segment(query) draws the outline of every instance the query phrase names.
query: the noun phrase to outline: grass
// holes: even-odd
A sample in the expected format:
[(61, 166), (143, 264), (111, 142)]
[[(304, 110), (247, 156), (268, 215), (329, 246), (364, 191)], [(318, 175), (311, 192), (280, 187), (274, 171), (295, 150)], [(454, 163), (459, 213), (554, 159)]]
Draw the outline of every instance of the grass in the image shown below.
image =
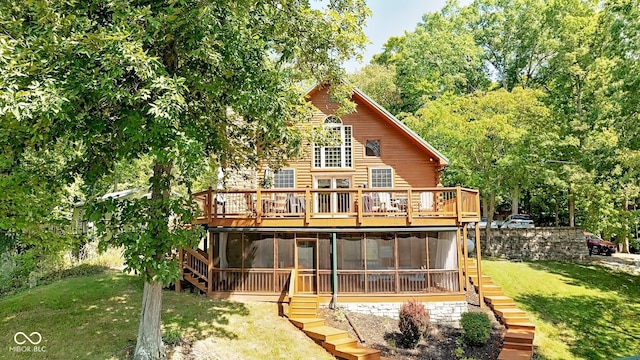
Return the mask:
[(483, 260), (483, 272), (491, 277), (496, 284), (502, 286), (506, 295), (513, 298), (520, 308), (526, 311), (536, 326), (536, 353), (539, 359), (616, 359), (640, 354), (640, 277), (589, 264), (538, 261), (517, 263)]
[[(14, 294), (0, 297), (0, 359), (128, 359), (135, 346), (142, 294), (142, 284), (139, 278), (115, 272), (64, 279), (57, 282)], [(243, 303), (224, 300), (216, 300), (200, 295), (165, 291), (163, 295), (163, 334), (166, 342), (178, 344), (171, 351), (172, 358), (232, 359), (332, 359), (332, 357), (291, 325), (283, 318), (279, 318), (276, 304), (262, 303)], [(43, 338), (39, 345), (47, 351), (43, 353), (9, 351), (9, 347), (15, 347), (14, 334), (21, 331), (27, 334), (38, 331)], [(33, 346), (28, 342), (22, 346)]]

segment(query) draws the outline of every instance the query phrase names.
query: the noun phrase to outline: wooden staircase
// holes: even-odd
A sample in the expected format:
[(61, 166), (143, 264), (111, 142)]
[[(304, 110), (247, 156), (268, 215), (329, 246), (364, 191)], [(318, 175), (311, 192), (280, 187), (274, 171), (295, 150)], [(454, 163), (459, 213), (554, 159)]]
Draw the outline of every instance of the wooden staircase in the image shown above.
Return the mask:
[[(532, 358), (533, 354), (533, 343), (535, 335), (535, 325), (529, 321), (527, 314), (518, 308), (512, 299), (506, 296), (503, 292), (501, 287), (493, 283), (490, 277), (486, 275), (482, 275), (481, 279), (483, 296), (481, 300), (488, 304), (496, 316), (505, 326), (507, 330), (503, 333), (504, 339), (503, 348), (497, 360), (528, 360)], [(477, 272), (477, 267), (474, 259), (468, 259), (468, 271), (466, 275), (474, 285), (475, 289), (479, 292), (479, 278)]]
[(380, 351), (367, 348), (358, 344), (356, 340), (350, 337), (346, 331), (341, 330), (325, 325), (325, 320), (317, 317), (318, 305), (318, 297), (314, 295), (295, 295), (290, 297), (288, 315), (290, 322), (301, 330), (330, 353), (338, 358), (348, 360), (380, 360)]

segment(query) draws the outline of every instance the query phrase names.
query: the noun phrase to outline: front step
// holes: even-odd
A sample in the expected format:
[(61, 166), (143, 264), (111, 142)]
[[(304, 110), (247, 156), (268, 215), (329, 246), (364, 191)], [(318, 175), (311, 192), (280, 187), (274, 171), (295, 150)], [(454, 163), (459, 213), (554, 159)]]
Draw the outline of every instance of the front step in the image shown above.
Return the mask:
[(348, 360), (380, 360), (380, 352), (377, 350), (361, 347), (356, 345), (357, 346), (342, 347), (337, 350), (334, 354), (338, 357)]
[(503, 349), (500, 353), (498, 359), (499, 360), (529, 360), (532, 358), (533, 354), (532, 352), (513, 349)]
[(323, 342), (322, 346), (327, 350), (333, 354), (335, 354), (337, 350), (343, 347), (350, 347), (355, 346), (357, 345), (357, 341), (351, 337), (347, 337), (347, 338), (336, 339), (330, 340)]
[(534, 337), (535, 337), (535, 333), (531, 331), (526, 330), (522, 330), (508, 329), (504, 335), (504, 342), (521, 343), (533, 343)]
[(533, 344), (520, 343), (514, 342), (506, 342), (506, 340), (503, 344), (503, 349), (512, 349), (516, 350), (533, 351)]
[(324, 319), (314, 318), (289, 318), (290, 322), (300, 329), (304, 330), (309, 329), (316, 327), (325, 325), (325, 321)]
[(485, 301), (491, 304), (492, 307), (499, 306), (511, 307), (515, 307), (515, 302), (510, 297), (504, 296), (485, 296)]
[(493, 310), (494, 310), (495, 314), (504, 319), (505, 319), (528, 318), (527, 313), (523, 311), (516, 308), (496, 306)]
[(315, 340), (322, 341), (326, 341), (339, 339), (344, 338), (349, 336), (346, 331), (323, 325), (323, 326), (314, 327), (307, 330), (303, 330), (307, 335)]
[(288, 314), (290, 318), (317, 318), (318, 300), (318, 296), (295, 296), (290, 299), (289, 305), (289, 309)]
[(522, 330), (535, 331), (535, 324), (532, 323), (528, 321), (507, 321), (506, 320), (505, 325), (509, 330)]

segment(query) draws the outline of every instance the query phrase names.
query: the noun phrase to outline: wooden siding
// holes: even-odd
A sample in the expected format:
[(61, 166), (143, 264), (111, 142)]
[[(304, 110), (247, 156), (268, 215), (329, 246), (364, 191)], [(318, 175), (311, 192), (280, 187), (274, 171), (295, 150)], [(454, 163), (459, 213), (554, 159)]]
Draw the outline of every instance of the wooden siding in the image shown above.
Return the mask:
[[(418, 187), (435, 187), (439, 182), (438, 170), (441, 166), (436, 155), (430, 153), (418, 145), (406, 134), (386, 120), (366, 102), (361, 101), (357, 106), (356, 112), (342, 116), (343, 125), (352, 125), (352, 144), (353, 168), (347, 169), (325, 168), (313, 168), (313, 146), (309, 143), (308, 150), (303, 158), (290, 162), (286, 168), (295, 169), (295, 188), (314, 188), (314, 177), (327, 176), (351, 178), (351, 187), (356, 188), (366, 183), (371, 184), (369, 177), (371, 168), (387, 167), (393, 169), (393, 187), (397, 188)], [(309, 100), (317, 109), (311, 124), (320, 126), (326, 117), (334, 113), (337, 108), (337, 104), (330, 101), (326, 89), (321, 89), (311, 93)], [(366, 140), (380, 140), (381, 157), (365, 156)]]

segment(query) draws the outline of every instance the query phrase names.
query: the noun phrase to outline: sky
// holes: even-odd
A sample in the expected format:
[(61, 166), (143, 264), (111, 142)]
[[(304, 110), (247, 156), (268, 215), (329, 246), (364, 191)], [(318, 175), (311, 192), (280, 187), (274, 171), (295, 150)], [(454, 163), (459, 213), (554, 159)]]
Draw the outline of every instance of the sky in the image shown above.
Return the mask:
[[(390, 36), (401, 36), (407, 31), (413, 31), (418, 23), (422, 20), (422, 15), (426, 13), (430, 13), (438, 11), (446, 4), (446, 0), (366, 0), (367, 5), (373, 14), (368, 20), (364, 32), (371, 42), (367, 47), (363, 55), (363, 59), (362, 63), (358, 63), (355, 59), (344, 63), (345, 70), (349, 73), (354, 73), (370, 62), (372, 56), (382, 52), (384, 44)], [(460, 4), (467, 4), (471, 1), (459, 1)]]

